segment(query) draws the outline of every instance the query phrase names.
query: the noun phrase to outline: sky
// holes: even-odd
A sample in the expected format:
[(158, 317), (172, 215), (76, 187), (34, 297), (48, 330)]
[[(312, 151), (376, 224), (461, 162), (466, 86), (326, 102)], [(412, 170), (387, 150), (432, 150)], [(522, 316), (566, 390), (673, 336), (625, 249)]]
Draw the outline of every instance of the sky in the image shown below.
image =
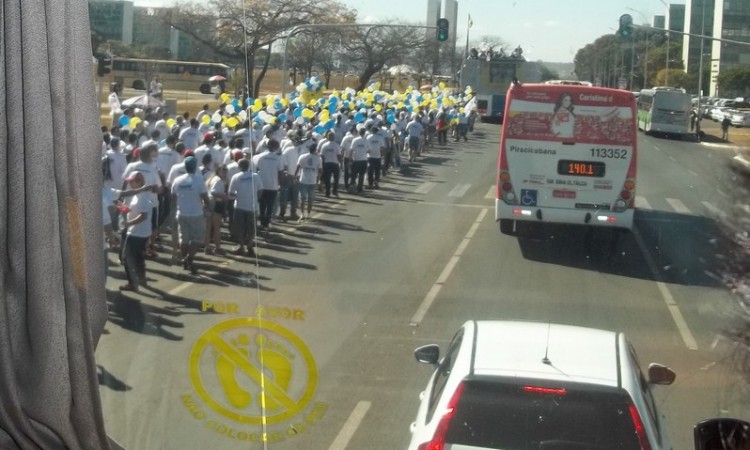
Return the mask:
[[(602, 35), (614, 33), (618, 25), (619, 17), (623, 14), (630, 14), (637, 25), (651, 22), (652, 16), (665, 14), (666, 8), (662, 0), (458, 0), (458, 14), (457, 45), (462, 48), (466, 40), (469, 14), (474, 25), (469, 29), (469, 39), (472, 45), (479, 44), (483, 36), (493, 36), (508, 44), (510, 51), (520, 44), (528, 60), (542, 60), (546, 62), (573, 62), (576, 52)], [(357, 11), (360, 23), (393, 19), (424, 23), (426, 16), (427, 0), (338, 0)], [(136, 6), (171, 6), (175, 0), (134, 0)], [(679, 0), (672, 3), (685, 4)]]

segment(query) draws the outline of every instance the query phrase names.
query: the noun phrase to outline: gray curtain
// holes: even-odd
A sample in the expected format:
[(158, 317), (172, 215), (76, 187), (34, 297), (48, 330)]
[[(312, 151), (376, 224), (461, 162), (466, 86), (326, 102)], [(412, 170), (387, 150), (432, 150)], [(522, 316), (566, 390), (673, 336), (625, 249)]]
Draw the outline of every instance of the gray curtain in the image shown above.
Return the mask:
[(0, 6), (0, 59), (5, 64), (0, 74), (0, 273), (0, 449), (112, 449), (105, 435), (93, 352), (106, 320), (101, 221), (101, 184), (98, 113), (95, 99), (87, 0), (3, 0)]

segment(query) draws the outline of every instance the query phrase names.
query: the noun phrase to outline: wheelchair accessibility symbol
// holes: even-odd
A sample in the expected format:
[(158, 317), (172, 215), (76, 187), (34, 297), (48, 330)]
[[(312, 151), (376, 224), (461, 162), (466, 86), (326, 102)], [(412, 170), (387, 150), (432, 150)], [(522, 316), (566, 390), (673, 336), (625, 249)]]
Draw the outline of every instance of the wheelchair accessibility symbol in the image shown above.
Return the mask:
[(536, 206), (537, 202), (537, 190), (522, 189), (520, 198), (522, 206)]
[(241, 423), (257, 425), (279, 423), (300, 414), (312, 400), (317, 387), (318, 373), (314, 359), (307, 345), (296, 335), (277, 323), (262, 319), (245, 317), (231, 319), (215, 325), (198, 338), (191, 351), (189, 359), (189, 372), (192, 385), (200, 398), (213, 410), (225, 417)]

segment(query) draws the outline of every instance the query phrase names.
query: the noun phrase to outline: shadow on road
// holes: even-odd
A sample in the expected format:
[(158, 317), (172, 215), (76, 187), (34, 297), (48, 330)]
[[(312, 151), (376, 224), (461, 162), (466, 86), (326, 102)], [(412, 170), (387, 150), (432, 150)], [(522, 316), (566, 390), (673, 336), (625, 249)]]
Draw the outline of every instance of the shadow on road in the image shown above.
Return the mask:
[(686, 285), (713, 287), (725, 286), (724, 274), (739, 263), (736, 259), (741, 254), (733, 237), (715, 221), (706, 217), (686, 215), (662, 211), (636, 211), (634, 232), (623, 232), (611, 229), (561, 225), (543, 225), (537, 224), (521, 232), (518, 240), (523, 256), (530, 260), (629, 277)]

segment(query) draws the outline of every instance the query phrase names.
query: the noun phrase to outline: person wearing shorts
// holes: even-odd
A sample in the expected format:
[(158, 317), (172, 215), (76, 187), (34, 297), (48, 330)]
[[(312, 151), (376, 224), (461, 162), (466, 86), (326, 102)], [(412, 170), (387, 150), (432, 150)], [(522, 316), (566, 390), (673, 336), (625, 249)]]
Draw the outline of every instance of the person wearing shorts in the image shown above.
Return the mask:
[(183, 262), (183, 268), (196, 274), (194, 259), (199, 247), (205, 240), (205, 217), (209, 212), (209, 200), (205, 183), (202, 174), (196, 174), (197, 162), (195, 156), (188, 156), (184, 162), (186, 173), (176, 178), (171, 186), (172, 204), (176, 205), (181, 255)]

